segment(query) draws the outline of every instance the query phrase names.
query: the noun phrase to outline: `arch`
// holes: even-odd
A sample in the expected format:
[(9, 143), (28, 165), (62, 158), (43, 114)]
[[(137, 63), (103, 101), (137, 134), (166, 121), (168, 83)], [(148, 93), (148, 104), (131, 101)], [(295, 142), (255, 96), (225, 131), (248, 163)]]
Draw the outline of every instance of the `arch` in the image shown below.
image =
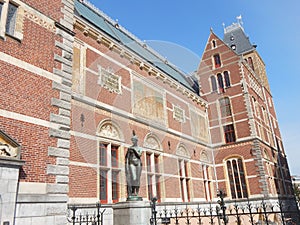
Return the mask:
[(187, 158), (190, 158), (190, 156), (189, 152), (184, 144), (180, 143), (177, 148), (176, 151), (176, 155)]
[(217, 90), (217, 84), (216, 79), (214, 75), (213, 74), (210, 78), (211, 88), (212, 92), (216, 92)]
[(211, 162), (210, 161), (210, 160), (206, 151), (204, 150), (203, 150), (200, 155), (200, 161), (207, 163)]
[(219, 104), (221, 116), (222, 117), (232, 116), (231, 105), (231, 103), (229, 97), (225, 96), (220, 98), (219, 99)]
[(224, 88), (223, 77), (221, 73), (218, 73), (217, 75), (217, 79), (219, 88), (219, 92), (222, 93), (224, 92)]
[(227, 173), (228, 182), (229, 188), (231, 194), (231, 198), (234, 199), (247, 198), (248, 196), (248, 187), (246, 177), (246, 172), (243, 157), (239, 156), (230, 156), (225, 159), (224, 158), (224, 163)]
[(230, 75), (228, 71), (224, 71), (223, 73), (224, 75), (225, 85), (227, 88), (231, 86), (230, 77)]
[(162, 151), (162, 148), (161, 143), (159, 139), (155, 134), (151, 133), (147, 134), (144, 140), (144, 142), (143, 147), (156, 150)]
[(124, 138), (123, 133), (122, 133), (120, 128), (117, 123), (114, 122), (108, 119), (101, 121), (98, 126), (97, 131), (97, 135), (103, 137), (110, 139), (120, 140), (124, 140)]

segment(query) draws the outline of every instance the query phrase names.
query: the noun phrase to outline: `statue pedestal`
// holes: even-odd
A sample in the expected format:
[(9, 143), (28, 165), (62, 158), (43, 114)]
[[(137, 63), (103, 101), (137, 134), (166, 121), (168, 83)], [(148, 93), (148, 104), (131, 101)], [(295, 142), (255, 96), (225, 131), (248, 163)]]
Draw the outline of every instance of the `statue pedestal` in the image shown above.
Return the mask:
[(150, 222), (151, 215), (151, 211), (150, 202), (138, 201), (134, 201), (131, 199), (128, 201), (124, 202), (120, 202), (113, 205), (113, 220), (114, 225), (148, 225)]

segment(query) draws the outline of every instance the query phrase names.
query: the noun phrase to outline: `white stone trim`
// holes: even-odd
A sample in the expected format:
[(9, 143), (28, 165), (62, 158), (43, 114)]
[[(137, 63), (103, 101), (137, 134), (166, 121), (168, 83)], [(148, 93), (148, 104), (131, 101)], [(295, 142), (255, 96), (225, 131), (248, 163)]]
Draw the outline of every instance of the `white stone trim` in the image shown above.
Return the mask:
[(19, 182), (19, 188), (18, 193), (21, 194), (47, 194), (47, 183), (28, 182), (27, 182)]
[(11, 56), (2, 52), (0, 52), (0, 60), (23, 69), (40, 76), (59, 83), (62, 83), (62, 78), (58, 76), (54, 75), (54, 74), (40, 68), (21, 60)]
[(51, 122), (36, 118), (25, 115), (18, 113), (13, 112), (1, 109), (0, 110), (0, 116), (11, 119), (29, 123), (37, 125), (46, 127), (55, 129), (59, 129), (59, 125)]

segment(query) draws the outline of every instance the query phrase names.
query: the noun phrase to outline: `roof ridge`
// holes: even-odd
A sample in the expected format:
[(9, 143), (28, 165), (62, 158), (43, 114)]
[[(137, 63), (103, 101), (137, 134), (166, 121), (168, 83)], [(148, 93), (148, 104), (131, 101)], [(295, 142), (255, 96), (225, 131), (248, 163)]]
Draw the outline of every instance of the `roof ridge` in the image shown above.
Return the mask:
[(141, 46), (145, 48), (151, 53), (167, 64), (172, 68), (178, 72), (185, 78), (191, 75), (183, 71), (177, 66), (171, 62), (168, 61), (166, 57), (163, 56), (158, 52), (148, 45), (143, 41), (129, 31), (118, 23), (119, 22), (115, 20), (110, 17), (97, 7), (87, 0), (78, 0), (82, 3), (88, 7), (100, 16), (102, 17), (108, 22), (115, 26), (117, 25), (119, 30), (120, 30), (129, 37), (133, 39), (135, 41)]

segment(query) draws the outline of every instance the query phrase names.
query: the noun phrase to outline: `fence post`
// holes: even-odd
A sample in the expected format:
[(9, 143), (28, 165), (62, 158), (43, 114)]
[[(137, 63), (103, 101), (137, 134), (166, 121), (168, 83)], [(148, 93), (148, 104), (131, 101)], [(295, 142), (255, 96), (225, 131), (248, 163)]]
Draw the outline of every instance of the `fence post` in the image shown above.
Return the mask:
[(97, 211), (97, 225), (100, 225), (102, 224), (102, 218), (101, 220), (101, 224), (100, 223), (100, 211), (101, 203), (99, 202), (96, 203)]
[(75, 225), (76, 216), (76, 212), (77, 208), (74, 204), (74, 206), (72, 206), (69, 208), (73, 211), (72, 218), (71, 217), (72, 220), (72, 224)]
[(156, 204), (157, 198), (153, 197), (151, 200), (151, 205), (152, 213), (151, 217), (150, 222), (151, 225), (157, 225), (156, 216), (157, 211), (156, 210)]
[(226, 208), (224, 200), (225, 193), (221, 190), (219, 190), (217, 194), (217, 197), (221, 198), (220, 199), (219, 201), (218, 199), (218, 205), (219, 203), (221, 210), (222, 208), (222, 215), (224, 223), (224, 225), (227, 225), (226, 210)]

